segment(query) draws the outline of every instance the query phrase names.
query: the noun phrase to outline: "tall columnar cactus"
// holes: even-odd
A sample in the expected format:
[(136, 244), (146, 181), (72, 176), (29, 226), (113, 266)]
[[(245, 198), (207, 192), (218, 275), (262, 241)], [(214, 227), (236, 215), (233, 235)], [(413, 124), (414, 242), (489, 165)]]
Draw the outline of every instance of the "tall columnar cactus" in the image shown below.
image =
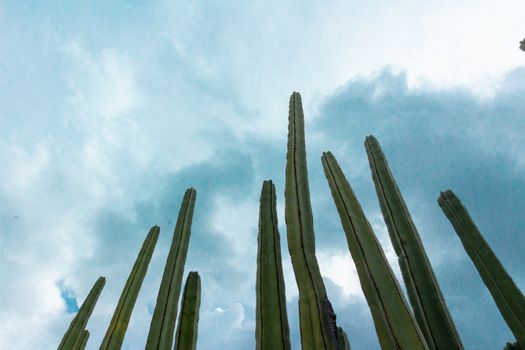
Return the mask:
[(452, 191), (448, 191), (442, 192), (438, 200), (440, 206), (450, 221), (461, 241), (466, 251), (470, 257), (479, 273), (483, 281), (489, 290), (495, 302), (507, 324), (521, 346), (525, 349), (525, 299), (523, 295), (483, 237), (466, 209)]
[(171, 246), (166, 263), (162, 280), (157, 299), (156, 305), (152, 319), (146, 346), (146, 350), (156, 350), (160, 349), (171, 350), (172, 346), (181, 286), (190, 237), (192, 220), (196, 197), (196, 191), (192, 187), (186, 190), (180, 208)]
[(355, 263), (362, 288), (371, 310), (379, 341), (383, 350), (390, 349), (429, 349), (422, 334), (411, 313), (396, 279), (386, 259), (382, 249), (353, 191), (332, 154), (328, 152), (323, 154), (322, 161), (324, 169), (346, 236), (350, 252)]
[(101, 292), (105, 284), (105, 277), (99, 277), (98, 279), (88, 294), (88, 295), (72, 321), (59, 346), (58, 345), (58, 350), (68, 350), (72, 348), (78, 338), (81, 338), (90, 316), (93, 310)]
[(198, 332), (199, 312), (201, 296), (201, 283), (199, 275), (197, 272), (191, 271), (188, 276), (185, 284), (176, 335), (175, 340), (175, 350), (195, 350), (197, 342)]
[(302, 350), (337, 349), (338, 345), (335, 317), (331, 304), (328, 299), (315, 254), (315, 241), (307, 172), (306, 156), (304, 132), (304, 118), (300, 94), (295, 91), (290, 98), (289, 113), (288, 140), (285, 192), (285, 215), (287, 230), (289, 251), (299, 291), (299, 308)]
[(258, 245), (256, 292), (256, 350), (287, 350), (291, 349), (289, 334), (289, 329), (286, 306), (285, 289), (281, 259), (280, 237), (278, 229), (275, 188), (272, 181), (264, 181), (261, 193), (260, 203)]
[(424, 335), (429, 349), (463, 349), (463, 346), (448, 310), (417, 230), (413, 222), (404, 200), (390, 170), (386, 159), (377, 140), (372, 136), (368, 136), (365, 141), (365, 145), (378, 198), (385, 222), (387, 226), (391, 241), (396, 253), (414, 315)]
[(153, 226), (150, 230), (144, 242), (125, 285), (115, 311), (99, 350), (117, 350), (121, 348), (128, 325), (131, 314), (133, 309), (150, 261), (161, 229), (157, 226)]
[(90, 335), (89, 331), (85, 330), (84, 330), (77, 339), (74, 344), (72, 348), (72, 350), (84, 350), (86, 346)]
[(338, 343), (339, 345), (338, 350), (351, 350), (350, 344), (347, 336), (343, 329), (340, 327), (337, 328), (338, 336)]

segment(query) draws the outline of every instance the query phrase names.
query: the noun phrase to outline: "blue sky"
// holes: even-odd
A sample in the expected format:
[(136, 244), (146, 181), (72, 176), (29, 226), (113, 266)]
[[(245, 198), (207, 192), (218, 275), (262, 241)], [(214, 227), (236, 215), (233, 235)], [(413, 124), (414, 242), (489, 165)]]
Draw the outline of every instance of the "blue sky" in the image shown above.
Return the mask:
[[(525, 204), (525, 54), (517, 48), (525, 35), (522, 1), (427, 1), (309, 2), (245, 1), (141, 2), (137, 1), (19, 2), (0, 0), (0, 284), (0, 349), (49, 349), (57, 346), (76, 309), (100, 274), (108, 280), (88, 326), (91, 333), (88, 349), (98, 348), (134, 259), (149, 228), (157, 223), (162, 231), (131, 320), (124, 349), (143, 348), (183, 190), (193, 185), (198, 193), (186, 271), (198, 270), (203, 280), (199, 349), (252, 349), (255, 342), (255, 270), (258, 200), (263, 179), (271, 179), (276, 183), (289, 318), (294, 350), (299, 348), (296, 288), (286, 244), (283, 195), (288, 99), (292, 91), (301, 91), (306, 117), (306, 135), (318, 260), (338, 319), (355, 349), (379, 349), (372, 322), (321, 166), (321, 151), (331, 150), (345, 171), (398, 276), (399, 271), (376, 198), (363, 144), (366, 134), (378, 137), (420, 233), (465, 346), (469, 349), (499, 349), (512, 337), (458, 239), (436, 202), (440, 190), (451, 188), (456, 192), (517, 284), (525, 289), (523, 220)], [(31, 338), (20, 332), (31, 328)]]

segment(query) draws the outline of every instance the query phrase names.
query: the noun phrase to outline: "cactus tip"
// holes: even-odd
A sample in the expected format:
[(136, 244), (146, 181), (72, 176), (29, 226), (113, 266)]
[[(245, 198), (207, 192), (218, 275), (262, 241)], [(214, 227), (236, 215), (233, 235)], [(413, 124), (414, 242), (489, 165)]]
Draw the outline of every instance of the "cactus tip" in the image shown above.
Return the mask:
[(372, 144), (379, 145), (379, 143), (377, 139), (372, 135), (369, 135), (365, 137), (365, 146), (366, 146), (370, 147)]
[(441, 191), (438, 200), (438, 204), (441, 205), (447, 200), (452, 200), (457, 199), (457, 198), (452, 190), (448, 189), (447, 190)]

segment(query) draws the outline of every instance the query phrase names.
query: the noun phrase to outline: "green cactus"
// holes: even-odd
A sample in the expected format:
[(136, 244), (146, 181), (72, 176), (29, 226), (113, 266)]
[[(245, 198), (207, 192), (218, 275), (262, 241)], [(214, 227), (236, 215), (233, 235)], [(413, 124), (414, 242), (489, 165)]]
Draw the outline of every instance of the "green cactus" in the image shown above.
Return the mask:
[(285, 189), (285, 216), (287, 228), (288, 245), (295, 276), (299, 291), (299, 307), (302, 350), (337, 349), (338, 345), (335, 317), (331, 304), (328, 299), (315, 254), (315, 241), (307, 171), (304, 131), (304, 118), (300, 94), (294, 91), (290, 99), (289, 111), (288, 144)]
[(525, 348), (525, 297), (508, 274), (501, 263), (485, 240), (470, 216), (467, 210), (461, 203), (452, 191), (448, 190), (444, 192), (441, 192), (438, 203), (448, 218), (459, 237), (467, 253), (470, 257), (479, 273), (483, 281), (489, 290), (495, 302), (507, 324), (521, 346)]
[(281, 259), (280, 237), (278, 229), (275, 188), (272, 181), (264, 181), (262, 188), (260, 201), (257, 270), (256, 291), (256, 350), (291, 349), (286, 305), (285, 290)]
[(89, 331), (85, 330), (79, 335), (72, 348), (72, 350), (84, 350), (86, 346), (90, 335)]
[(390, 349), (429, 349), (422, 334), (409, 309), (404, 296), (392, 271), (386, 259), (382, 249), (353, 191), (332, 154), (328, 152), (323, 154), (322, 159), (323, 167), (347, 238), (348, 246), (356, 266), (362, 288), (371, 310), (379, 341), (383, 350)]
[(61, 342), (57, 350), (64, 350), (71, 349), (79, 337), (81, 337), (90, 317), (101, 292), (105, 284), (105, 277), (99, 277), (95, 284), (93, 286), (85, 300), (72, 321)]
[(134, 265), (125, 285), (115, 311), (99, 350), (117, 350), (121, 348), (128, 325), (131, 314), (133, 309), (155, 247), (161, 229), (157, 226), (153, 226), (150, 230), (146, 238), (138, 255)]
[(463, 349), (463, 346), (447, 307), (418, 232), (414, 224), (400, 191), (390, 170), (386, 159), (377, 140), (372, 136), (368, 136), (365, 141), (365, 145), (378, 198), (385, 222), (387, 226), (391, 241), (396, 253), (414, 315), (430, 349)]
[(174, 232), (173, 238), (167, 260), (152, 319), (146, 346), (146, 350), (171, 350), (173, 342), (173, 338), (183, 275), (190, 237), (192, 220), (196, 197), (196, 192), (192, 187), (186, 190), (182, 202)]
[(337, 328), (338, 336), (338, 343), (339, 345), (338, 350), (351, 350), (350, 344), (347, 336), (343, 329), (340, 327)]
[(175, 340), (175, 350), (195, 350), (198, 336), (198, 332), (199, 312), (201, 296), (201, 283), (199, 275), (197, 272), (191, 271), (188, 276), (185, 284), (179, 317)]

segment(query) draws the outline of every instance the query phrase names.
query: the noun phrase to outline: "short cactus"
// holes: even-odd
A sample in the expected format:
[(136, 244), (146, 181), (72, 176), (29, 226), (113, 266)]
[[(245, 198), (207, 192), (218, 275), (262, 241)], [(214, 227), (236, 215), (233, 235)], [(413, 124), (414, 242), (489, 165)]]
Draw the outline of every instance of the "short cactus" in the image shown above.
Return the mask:
[(288, 238), (288, 245), (295, 276), (299, 291), (299, 307), (302, 350), (332, 350), (338, 347), (335, 314), (328, 299), (315, 254), (315, 241), (307, 171), (304, 129), (304, 118), (300, 94), (295, 92), (291, 95), (289, 107), (288, 145), (285, 182), (285, 215)]
[(199, 312), (201, 296), (201, 283), (199, 274), (193, 271), (188, 274), (185, 285), (181, 305), (181, 310), (179, 316), (179, 320), (175, 340), (175, 350), (195, 350), (198, 336), (198, 332)]
[(105, 336), (99, 350), (117, 350), (121, 348), (131, 315), (133, 309), (150, 261), (161, 229), (157, 226), (153, 226), (150, 230), (144, 242), (129, 276), (122, 293)]
[(346, 236), (349, 249), (356, 266), (360, 283), (370, 308), (378, 336), (382, 349), (429, 349), (414, 318), (409, 309), (399, 285), (386, 259), (382, 249), (353, 191), (332, 154), (328, 152), (323, 154), (322, 161), (324, 169)]
[(182, 202), (177, 221), (170, 250), (168, 256), (152, 319), (146, 346), (146, 350), (171, 350), (172, 345), (180, 293), (185, 264), (190, 238), (192, 220), (196, 196), (196, 192), (192, 187), (186, 190)]
[(256, 291), (256, 350), (291, 350), (289, 329), (286, 306), (285, 289), (282, 267), (280, 241), (277, 219), (275, 187), (271, 181), (264, 181), (261, 193), (260, 202), (259, 222), (257, 268)]
[(507, 324), (521, 346), (525, 349), (525, 297), (508, 274), (499, 260), (483, 237), (466, 209), (452, 191), (441, 192), (438, 202), (443, 211), (448, 218), (480, 275), (483, 281), (489, 290), (495, 302)]
[(72, 349), (77, 340), (83, 337), (85, 328), (101, 292), (105, 284), (105, 277), (99, 277), (72, 321), (59, 346), (58, 345), (58, 350), (65, 350)]
[(400, 191), (390, 170), (386, 159), (377, 140), (372, 136), (368, 136), (365, 141), (365, 145), (378, 198), (385, 222), (394, 248), (398, 257), (399, 264), (415, 317), (424, 335), (430, 349), (463, 349), (463, 346), (448, 310), (420, 237), (411, 217)]

